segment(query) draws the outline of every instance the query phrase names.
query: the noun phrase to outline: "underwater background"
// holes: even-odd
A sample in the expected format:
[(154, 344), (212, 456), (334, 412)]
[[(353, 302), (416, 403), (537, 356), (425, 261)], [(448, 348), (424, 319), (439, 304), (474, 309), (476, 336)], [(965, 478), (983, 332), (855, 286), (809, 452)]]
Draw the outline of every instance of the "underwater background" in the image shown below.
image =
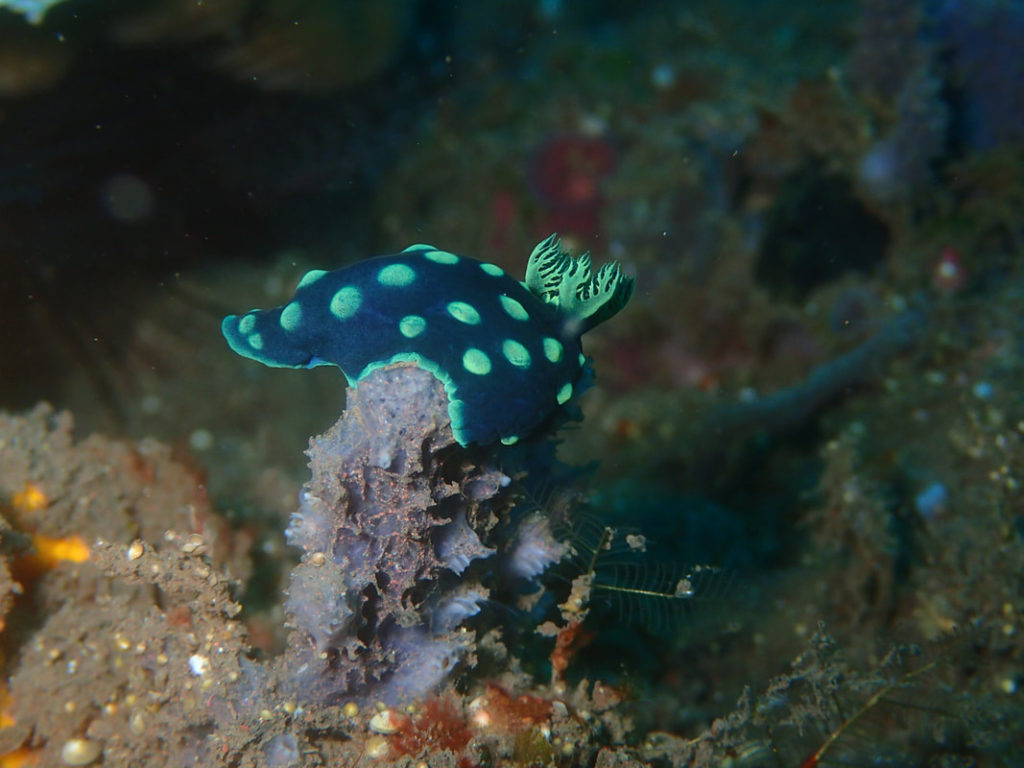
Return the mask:
[[(458, 3), (426, 0), (0, 0), (0, 714), (0, 765), (436, 765), (767, 766), (1024, 766), (1024, 96), (1022, 0), (903, 0)], [(636, 285), (627, 307), (583, 339), (594, 383), (572, 402), (559, 431), (534, 435), (538, 453), (468, 453), (460, 472), (503, 472), (515, 481), (478, 522), (479, 546), (514, 554), (543, 519), (544, 563), (518, 581), (475, 564), (484, 587), (445, 630), (476, 633), (440, 682), (400, 705), (354, 696), (307, 701), (272, 661), (296, 646), (296, 608), (283, 597), (307, 560), (284, 534), (316, 459), (309, 437), (327, 430), (346, 408), (345, 378), (330, 365), (300, 372), (267, 368), (233, 354), (221, 334), (222, 317), (254, 307), (286, 304), (309, 270), (336, 270), (422, 242), (495, 265), (518, 281), (535, 246), (556, 231), (567, 251), (617, 263)], [(452, 580), (431, 570), (422, 605)]]

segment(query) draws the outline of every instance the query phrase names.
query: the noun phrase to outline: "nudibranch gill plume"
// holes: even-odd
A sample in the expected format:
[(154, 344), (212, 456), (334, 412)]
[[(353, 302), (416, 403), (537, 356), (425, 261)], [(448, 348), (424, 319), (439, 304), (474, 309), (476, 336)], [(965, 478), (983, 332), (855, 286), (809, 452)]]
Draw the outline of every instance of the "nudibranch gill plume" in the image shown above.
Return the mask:
[(612, 261), (592, 275), (589, 254), (574, 257), (562, 250), (560, 240), (554, 234), (537, 245), (529, 259), (525, 281), (517, 281), (495, 265), (420, 244), (408, 247), (401, 253), (373, 258), (333, 271), (311, 270), (302, 277), (291, 300), (284, 306), (225, 317), (221, 330), (234, 352), (273, 367), (305, 368), (336, 364), (352, 386), (380, 367), (406, 361), (430, 372), (445, 386), (453, 435), (460, 445), (516, 442), (572, 397), (580, 383), (585, 363), (580, 335), (617, 313), (629, 300), (635, 283)]

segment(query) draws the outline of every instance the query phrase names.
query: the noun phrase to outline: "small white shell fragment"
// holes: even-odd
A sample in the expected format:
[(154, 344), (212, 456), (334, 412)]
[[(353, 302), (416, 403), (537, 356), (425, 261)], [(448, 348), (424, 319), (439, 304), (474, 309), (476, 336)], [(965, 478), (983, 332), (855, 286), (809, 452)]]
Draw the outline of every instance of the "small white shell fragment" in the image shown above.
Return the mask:
[(371, 736), (365, 740), (365, 753), (368, 758), (373, 759), (380, 759), (386, 757), (390, 751), (388, 741), (381, 736)]
[(131, 717), (129, 721), (129, 727), (132, 733), (138, 736), (144, 733), (146, 725), (144, 715), (140, 712), (135, 712)]
[(73, 738), (65, 742), (61, 749), (61, 759), (64, 764), (70, 766), (85, 766), (96, 760), (102, 752), (102, 744), (97, 741), (87, 739)]
[(485, 729), (491, 727), (492, 719), (490, 714), (486, 709), (480, 708), (472, 712), (470, 719), (470, 723), (474, 726), (481, 729)]
[(144, 550), (144, 546), (141, 540), (135, 539), (129, 547), (127, 551), (127, 556), (130, 561), (138, 560), (142, 555)]
[(200, 555), (205, 554), (206, 550), (206, 543), (202, 536), (198, 534), (192, 534), (187, 537), (185, 541), (181, 546), (182, 553)]
[(384, 709), (373, 716), (369, 721), (368, 726), (371, 731), (381, 734), (394, 734), (398, 729), (398, 725), (394, 716), (390, 709)]
[(203, 676), (209, 669), (209, 662), (207, 658), (198, 654), (193, 654), (188, 661), (190, 669), (195, 676)]

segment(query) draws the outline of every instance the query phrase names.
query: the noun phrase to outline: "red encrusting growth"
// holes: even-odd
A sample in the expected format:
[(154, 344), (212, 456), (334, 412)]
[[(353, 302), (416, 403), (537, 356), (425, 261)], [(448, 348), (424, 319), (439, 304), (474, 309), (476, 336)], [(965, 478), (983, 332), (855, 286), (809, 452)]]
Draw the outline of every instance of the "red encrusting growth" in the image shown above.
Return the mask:
[(429, 698), (424, 702), (422, 711), (397, 721), (398, 728), (391, 741), (393, 748), (400, 754), (414, 756), (427, 752), (435, 754), (440, 751), (447, 750), (458, 756), (465, 748), (473, 735), (467, 724), (463, 714), (452, 698)]
[(556, 637), (555, 645), (550, 657), (552, 669), (552, 683), (557, 683), (563, 680), (571, 660), (578, 650), (588, 644), (592, 638), (592, 634), (584, 629), (582, 621), (573, 621), (559, 631)]
[(487, 685), (487, 692), (482, 701), (481, 711), (486, 717), (477, 716), (476, 721), (481, 725), (485, 724), (489, 728), (506, 732), (517, 732), (529, 727), (542, 725), (550, 719), (552, 705), (549, 700), (526, 694), (513, 696), (500, 686), (492, 683)]

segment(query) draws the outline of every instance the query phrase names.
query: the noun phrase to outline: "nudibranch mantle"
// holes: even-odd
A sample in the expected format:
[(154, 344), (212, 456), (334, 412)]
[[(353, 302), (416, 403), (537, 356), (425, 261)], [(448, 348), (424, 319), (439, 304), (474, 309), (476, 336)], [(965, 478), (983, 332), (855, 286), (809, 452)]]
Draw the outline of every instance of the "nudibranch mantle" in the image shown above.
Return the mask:
[(461, 445), (517, 442), (572, 396), (579, 385), (585, 363), (580, 338), (584, 332), (615, 314), (630, 300), (634, 282), (612, 261), (591, 275), (589, 255), (574, 257), (563, 251), (555, 234), (533, 249), (524, 283), (516, 280), (494, 265), (418, 243), (395, 255), (380, 256), (334, 271), (312, 270), (301, 279), (292, 298), (285, 306), (224, 317), (221, 332), (236, 353), (273, 367), (304, 368), (336, 364), (353, 386), (377, 368), (400, 362), (410, 362), (432, 373), (446, 388), (453, 435)]

